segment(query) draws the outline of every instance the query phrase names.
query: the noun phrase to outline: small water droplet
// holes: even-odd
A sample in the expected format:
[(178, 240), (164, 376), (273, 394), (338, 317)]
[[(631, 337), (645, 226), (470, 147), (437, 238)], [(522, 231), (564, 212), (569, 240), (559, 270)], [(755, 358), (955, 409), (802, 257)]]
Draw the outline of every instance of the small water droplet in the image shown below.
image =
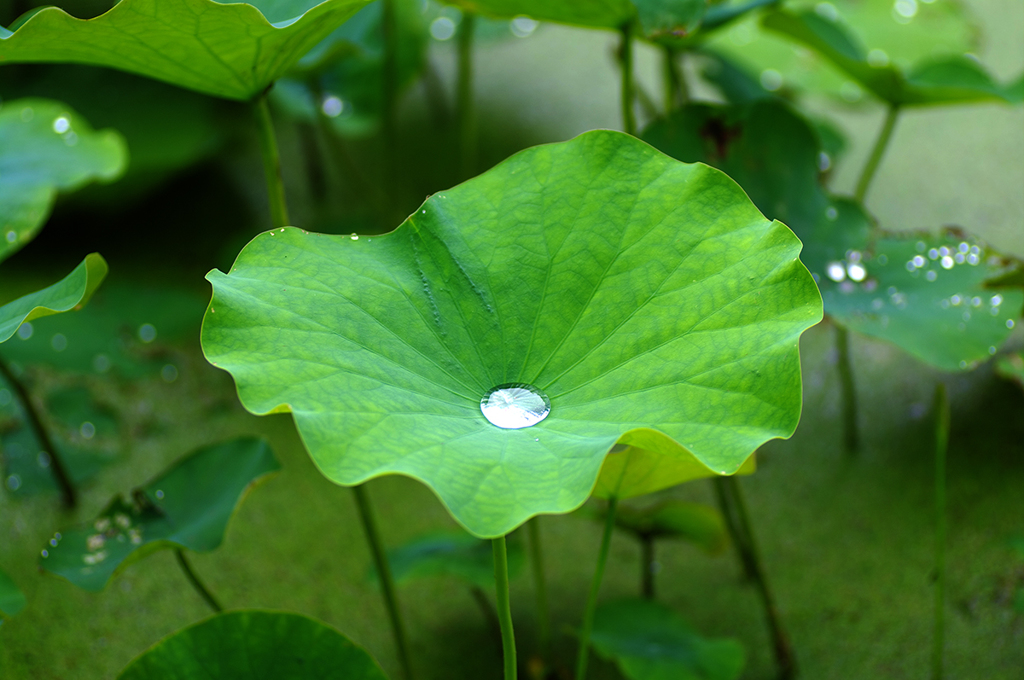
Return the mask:
[(138, 338), (144, 343), (149, 343), (155, 340), (157, 333), (155, 328), (152, 324), (146, 323), (141, 325), (138, 331)]
[(360, 238), (359, 237), (356, 233), (352, 233), (350, 236), (350, 239), (354, 241), (356, 241)]
[(161, 490), (157, 490), (155, 493), (157, 499), (163, 499), (164, 497), (164, 492)]
[(66, 132), (70, 129), (70, 123), (69, 119), (65, 116), (58, 116), (54, 121), (52, 126), (54, 131), (59, 134), (62, 134)]
[(947, 255), (945, 255), (941, 258), (940, 263), (943, 268), (948, 270), (953, 268), (954, 264), (953, 258)]
[(161, 370), (161, 378), (168, 383), (172, 383), (178, 378), (178, 369), (172, 364), (166, 364)]
[(48, 558), (49, 555), (47, 550), (43, 549), (41, 552), (41, 556), (44, 558)]
[(54, 351), (59, 352), (64, 351), (67, 347), (67, 341), (66, 337), (61, 333), (55, 333), (51, 340), (51, 346)]
[(996, 352), (996, 347), (994, 346), (990, 346), (988, 349), (990, 355), (994, 355)]
[(933, 270), (930, 270), (925, 273), (926, 280), (930, 282), (934, 282), (937, 278), (937, 272)]
[(962, 359), (959, 363), (960, 368), (963, 369), (967, 368), (967, 362), (963, 360)]
[(91, 439), (95, 436), (96, 430), (95, 426), (90, 421), (83, 421), (79, 429), (81, 436), (86, 439)]
[(17, 491), (20, 487), (22, 483), (20, 476), (16, 474), (11, 474), (6, 480), (6, 484), (7, 488), (11, 491)]
[(1015, 323), (1013, 319), (1007, 319), (1006, 323), (1006, 327), (1010, 329), (1014, 329)]
[(13, 243), (17, 238), (17, 233), (12, 230), (7, 232), (5, 238), (8, 243)]
[(504, 429), (518, 429), (535, 425), (550, 414), (551, 406), (549, 398), (535, 387), (524, 383), (509, 383), (493, 387), (481, 400), (481, 412), (491, 424)]
[(826, 274), (828, 278), (835, 282), (841, 282), (845, 280), (846, 276), (846, 270), (842, 263), (836, 261), (832, 261), (826, 267)]

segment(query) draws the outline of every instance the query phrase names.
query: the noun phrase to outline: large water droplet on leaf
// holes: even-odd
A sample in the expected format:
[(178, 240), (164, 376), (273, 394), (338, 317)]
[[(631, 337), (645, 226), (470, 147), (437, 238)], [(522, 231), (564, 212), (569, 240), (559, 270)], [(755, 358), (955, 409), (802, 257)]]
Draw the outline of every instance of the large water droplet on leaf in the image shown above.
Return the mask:
[(551, 407), (549, 398), (534, 386), (523, 383), (510, 383), (495, 386), (482, 398), (480, 408), (486, 419), (495, 426), (506, 429), (517, 429), (532, 426), (544, 419), (549, 414)]

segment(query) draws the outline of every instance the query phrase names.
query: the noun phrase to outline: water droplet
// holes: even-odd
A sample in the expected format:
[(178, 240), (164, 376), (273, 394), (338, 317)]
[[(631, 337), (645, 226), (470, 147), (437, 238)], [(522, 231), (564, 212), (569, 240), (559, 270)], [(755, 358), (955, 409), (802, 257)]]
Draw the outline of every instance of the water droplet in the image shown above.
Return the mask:
[(60, 333), (55, 333), (51, 340), (51, 346), (54, 351), (60, 352), (64, 351), (67, 347), (67, 341), (66, 336)]
[(525, 38), (530, 36), (537, 28), (539, 22), (526, 16), (516, 16), (510, 23), (509, 27), (512, 34), (519, 38)]
[(869, 65), (875, 68), (882, 68), (888, 65), (890, 61), (888, 54), (883, 50), (876, 48), (869, 51), (867, 58)]
[(996, 352), (997, 348), (994, 346), (990, 346), (988, 350), (990, 355), (994, 355)]
[(178, 369), (172, 364), (166, 364), (161, 370), (161, 378), (168, 383), (173, 383), (178, 377)]
[(937, 272), (933, 270), (928, 270), (925, 275), (926, 280), (930, 282), (934, 282), (937, 278)]
[(928, 252), (928, 255), (931, 260), (935, 260), (939, 257), (939, 253), (938, 249), (934, 248), (930, 248)]
[(95, 552), (102, 549), (105, 544), (106, 539), (103, 534), (93, 534), (88, 537), (86, 543), (87, 550), (91, 552)]
[(893, 19), (902, 24), (908, 23), (917, 14), (918, 10), (917, 0), (896, 0), (893, 7)]
[(7, 232), (5, 238), (8, 243), (14, 243), (17, 238), (17, 233), (12, 230)]
[(1010, 329), (1014, 329), (1015, 323), (1013, 319), (1007, 319), (1006, 323), (1006, 327)]
[(94, 370), (100, 373), (106, 373), (111, 367), (111, 360), (104, 354), (97, 354), (93, 359), (92, 363)]
[(941, 258), (940, 263), (943, 268), (948, 270), (953, 268), (954, 264), (953, 258), (947, 255), (946, 255)]
[(955, 294), (950, 297), (950, 301), (952, 305), (957, 306), (961, 304), (962, 300), (961, 296), (956, 294)]
[(912, 261), (915, 267), (920, 268), (925, 266), (926, 262), (925, 258), (920, 255), (915, 255)]
[(835, 261), (828, 263), (826, 270), (826, 274), (833, 282), (841, 282), (845, 280), (846, 276), (846, 270), (842, 263)]
[(324, 115), (331, 118), (338, 117), (344, 111), (345, 105), (343, 101), (338, 97), (334, 95), (329, 95), (324, 97), (320, 107)]
[(27, 340), (31, 338), (34, 330), (33, 325), (29, 322), (23, 322), (19, 327), (17, 333), (18, 337), (22, 340)]
[(923, 253), (926, 249), (926, 245), (924, 241), (918, 241), (915, 245), (916, 249), (919, 253)]
[(968, 364), (967, 363), (965, 360), (961, 360), (959, 363), (960, 368), (962, 369), (966, 369)]
[(958, 264), (962, 264), (964, 263), (966, 259), (964, 254), (959, 252), (957, 252), (954, 256), (954, 261)]
[(549, 398), (534, 386), (523, 383), (510, 383), (494, 386), (481, 400), (480, 408), (484, 416), (491, 424), (504, 429), (517, 429), (532, 426), (544, 419), (550, 412), (551, 407)]
[(49, 555), (47, 550), (43, 549), (41, 552), (41, 556), (44, 558), (48, 558)]
[(64, 142), (69, 146), (75, 146), (78, 142), (78, 137), (76, 133), (72, 132), (67, 132), (63, 137)]
[(967, 257), (967, 262), (971, 265), (975, 265), (979, 264), (980, 259), (978, 255), (974, 253), (970, 253)]
[(155, 328), (152, 324), (146, 323), (138, 329), (138, 338), (144, 343), (149, 343), (155, 340), (157, 333)]
[(990, 305), (997, 306), (1001, 304), (1004, 298), (999, 294), (997, 294), (992, 296), (990, 300)]
[(79, 429), (81, 436), (86, 439), (92, 439), (96, 433), (96, 429), (93, 423), (87, 421), (83, 421)]
[(429, 30), (432, 37), (439, 41), (445, 41), (450, 39), (455, 35), (456, 29), (456, 24), (451, 18), (442, 16), (434, 20), (430, 25)]
[(971, 299), (971, 305), (975, 307), (979, 307), (982, 303), (982, 299), (976, 296)]
[(831, 159), (826, 152), (822, 151), (823, 152), (819, 152), (818, 159), (818, 168), (820, 172), (825, 172), (830, 169), (832, 164)]
[(815, 13), (824, 18), (833, 22), (838, 21), (839, 17), (838, 11), (832, 3), (828, 2), (819, 2), (815, 7)]
[(52, 126), (54, 131), (59, 134), (62, 134), (66, 132), (70, 129), (70, 123), (69, 119), (65, 116), (58, 116), (54, 121)]
[(11, 491), (17, 491), (20, 487), (22, 483), (20, 476), (16, 474), (11, 474), (6, 480), (6, 484), (7, 488)]
[(838, 211), (835, 207), (831, 206), (826, 209), (826, 216), (828, 220), (833, 221), (837, 219), (838, 215)]
[(350, 236), (350, 239), (354, 241), (356, 241), (360, 238), (359, 237), (356, 233), (352, 233)]
[(49, 544), (53, 547), (57, 547), (59, 541), (55, 538), (51, 538), (53, 539), (50, 539)]
[(850, 279), (857, 282), (863, 281), (866, 277), (867, 273), (863, 265), (857, 264), (848, 264), (847, 271)]
[(157, 499), (163, 499), (164, 497), (164, 492), (161, 490), (157, 490), (155, 493)]

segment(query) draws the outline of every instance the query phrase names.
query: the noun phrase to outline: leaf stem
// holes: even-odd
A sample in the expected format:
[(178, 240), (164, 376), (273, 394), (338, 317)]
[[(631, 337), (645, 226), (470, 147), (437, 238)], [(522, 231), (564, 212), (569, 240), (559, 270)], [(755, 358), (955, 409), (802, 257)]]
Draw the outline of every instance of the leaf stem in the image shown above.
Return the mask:
[(946, 458), (950, 424), (950, 408), (946, 388), (943, 383), (939, 383), (936, 388), (934, 406), (936, 417), (935, 452), (935, 573), (936, 577), (932, 671), (932, 680), (942, 680), (944, 666), (944, 599), (946, 580), (945, 554), (946, 532)]
[(527, 524), (527, 532), (529, 543), (529, 548), (536, 598), (539, 638), (541, 649), (545, 662), (549, 661), (551, 643), (550, 620), (546, 588), (546, 582), (542, 547), (539, 524), (539, 516), (534, 516)]
[(619, 53), (620, 64), (622, 72), (621, 79), (621, 100), (623, 129), (627, 134), (635, 135), (636, 127), (633, 106), (634, 87), (633, 82), (633, 44), (632, 35), (633, 27), (632, 22), (628, 22), (620, 28), (621, 36), (621, 43)]
[(458, 38), (458, 64), (457, 99), (456, 106), (458, 119), (460, 150), (460, 177), (467, 178), (473, 175), (476, 167), (477, 143), (475, 110), (473, 92), (473, 44), (476, 21), (476, 15), (468, 10), (463, 12), (463, 17), (459, 27)]
[(849, 345), (849, 332), (846, 328), (836, 325), (836, 343), (838, 368), (841, 386), (841, 392), (843, 433), (843, 443), (845, 452), (849, 455), (857, 453), (861, 447), (858, 424), (858, 405), (856, 393), (856, 388)]
[(39, 413), (36, 409), (25, 386), (14, 374), (4, 360), (0, 356), (0, 373), (5, 381), (15, 392), (21, 404), (30, 426), (38, 442), (49, 456), (50, 462), (50, 469), (61, 492), (63, 504), (68, 509), (74, 509), (77, 504), (77, 496), (75, 488), (64, 465), (57, 448), (51, 439)]
[(289, 226), (289, 220), (281, 171), (281, 163), (271, 115), (267, 99), (267, 94), (263, 93), (256, 101), (254, 105), (268, 197), (272, 226), (277, 227)]
[(855, 197), (857, 201), (863, 203), (870, 185), (879, 166), (892, 135), (900, 110), (898, 105), (890, 105), (887, 111), (885, 121), (864, 168), (857, 183), (855, 191)]
[(667, 44), (663, 49), (663, 75), (664, 97), (664, 116), (669, 117), (677, 105), (686, 105), (689, 101), (689, 94), (683, 66), (680, 62), (686, 53), (682, 51), (678, 51)]
[(742, 535), (737, 548), (743, 552), (748, 574), (753, 575), (755, 584), (762, 600), (773, 641), (773, 646), (779, 673), (780, 680), (788, 680), (797, 676), (796, 660), (790, 642), (781, 622), (773, 596), (770, 590), (753, 533), (746, 504), (741, 487), (734, 475), (716, 478), (721, 481), (735, 513), (737, 521), (737, 527)]
[(504, 664), (504, 680), (517, 680), (517, 666), (515, 641), (510, 608), (508, 566), (506, 544), (504, 535), (492, 540), (497, 606), (501, 630)]
[(223, 612), (223, 608), (208, 589), (198, 577), (191, 567), (184, 553), (183, 549), (177, 548), (174, 552), (180, 567), (193, 587), (209, 606), (217, 613)]
[(655, 541), (654, 537), (648, 534), (640, 534), (641, 550), (641, 566), (642, 570), (641, 579), (641, 593), (643, 598), (651, 600), (655, 599), (655, 584), (654, 575), (655, 553)]
[(390, 565), (380, 537), (371, 503), (364, 485), (352, 486), (363, 528), (379, 576), (386, 607), (389, 617), (400, 663), (407, 679), (412, 680), (413, 676), (404, 624), (398, 604)]
[(611, 538), (614, 530), (616, 509), (618, 500), (614, 496), (609, 499), (604, 530), (599, 554), (586, 605), (580, 633), (580, 642), (577, 659), (575, 680), (585, 680), (589, 656), (590, 640), (600, 587), (609, 551)]

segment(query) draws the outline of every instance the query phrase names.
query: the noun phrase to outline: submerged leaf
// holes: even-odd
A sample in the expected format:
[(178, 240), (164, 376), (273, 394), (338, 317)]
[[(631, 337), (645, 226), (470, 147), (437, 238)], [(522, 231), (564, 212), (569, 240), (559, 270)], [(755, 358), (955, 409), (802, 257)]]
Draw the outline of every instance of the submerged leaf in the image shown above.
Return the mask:
[(386, 680), (386, 676), (373, 658), (361, 647), (355, 644), (337, 630), (311, 618), (292, 613), (255, 610), (242, 610), (219, 614), (180, 630), (163, 639), (131, 662), (118, 676), (118, 680), (187, 680), (203, 677), (214, 677), (226, 680), (258, 680), (266, 678), (277, 680)]
[(348, 486), (390, 472), (413, 476), (432, 488), (458, 521), (481, 538), (505, 534), (535, 514), (570, 512), (588, 497), (606, 454), (616, 442), (646, 441), (655, 452), (676, 456), (680, 446), (713, 473), (732, 474), (764, 440), (792, 435), (800, 413), (799, 335), (822, 317), (818, 292), (798, 258), (800, 243), (785, 226), (765, 220), (732, 180), (707, 166), (680, 164), (627, 134), (596, 130), (568, 142), (528, 149), (473, 180), (431, 197), (398, 229), (381, 237), (339, 237), (281, 228), (258, 236), (242, 251), (229, 273), (210, 272), (215, 294), (204, 321), (202, 343), (207, 359), (234, 375), (244, 407), (257, 414), (290, 411), (313, 459), (329, 479)]
[(224, 443), (203, 448), (182, 459), (127, 500), (122, 496), (115, 497), (99, 516), (87, 526), (68, 530), (55, 537), (43, 552), (41, 568), (67, 579), (80, 588), (91, 591), (100, 591), (115, 573), (148, 554), (162, 548), (177, 547), (207, 553), (220, 545), (230, 519), (247, 492), (261, 479), (281, 468), (263, 439), (241, 438)]
[(10, 617), (15, 616), (23, 610), (27, 603), (25, 596), (10, 577), (0, 568), (0, 618), (5, 616)]
[(32, 239), (47, 219), (58, 192), (74, 190), (93, 180), (112, 181), (124, 171), (127, 163), (126, 145), (120, 134), (112, 130), (94, 132), (87, 122), (63, 103), (46, 99), (26, 98), (5, 102), (0, 107), (0, 261), (4, 260)]
[(370, 1), (366, 0), (268, 0), (255, 0), (251, 3), (221, 3), (210, 0), (123, 0), (101, 16), (86, 20), (76, 19), (55, 6), (40, 10), (13, 32), (0, 28), (0, 63), (29, 63), (48, 62), (89, 64), (123, 70), (220, 97), (245, 101), (261, 93), (328, 34)]
[(741, 644), (733, 639), (708, 639), (701, 636), (674, 612), (661, 604), (650, 600), (624, 600), (600, 605), (595, 615), (591, 640), (596, 653), (614, 662), (629, 680), (736, 680), (741, 674), (745, 661), (745, 653)]
[(28, 294), (0, 307), (0, 343), (5, 342), (13, 336), (24, 322), (41, 317), (77, 309), (86, 303), (108, 272), (106, 261), (97, 253), (91, 253), (64, 279), (44, 289)]

